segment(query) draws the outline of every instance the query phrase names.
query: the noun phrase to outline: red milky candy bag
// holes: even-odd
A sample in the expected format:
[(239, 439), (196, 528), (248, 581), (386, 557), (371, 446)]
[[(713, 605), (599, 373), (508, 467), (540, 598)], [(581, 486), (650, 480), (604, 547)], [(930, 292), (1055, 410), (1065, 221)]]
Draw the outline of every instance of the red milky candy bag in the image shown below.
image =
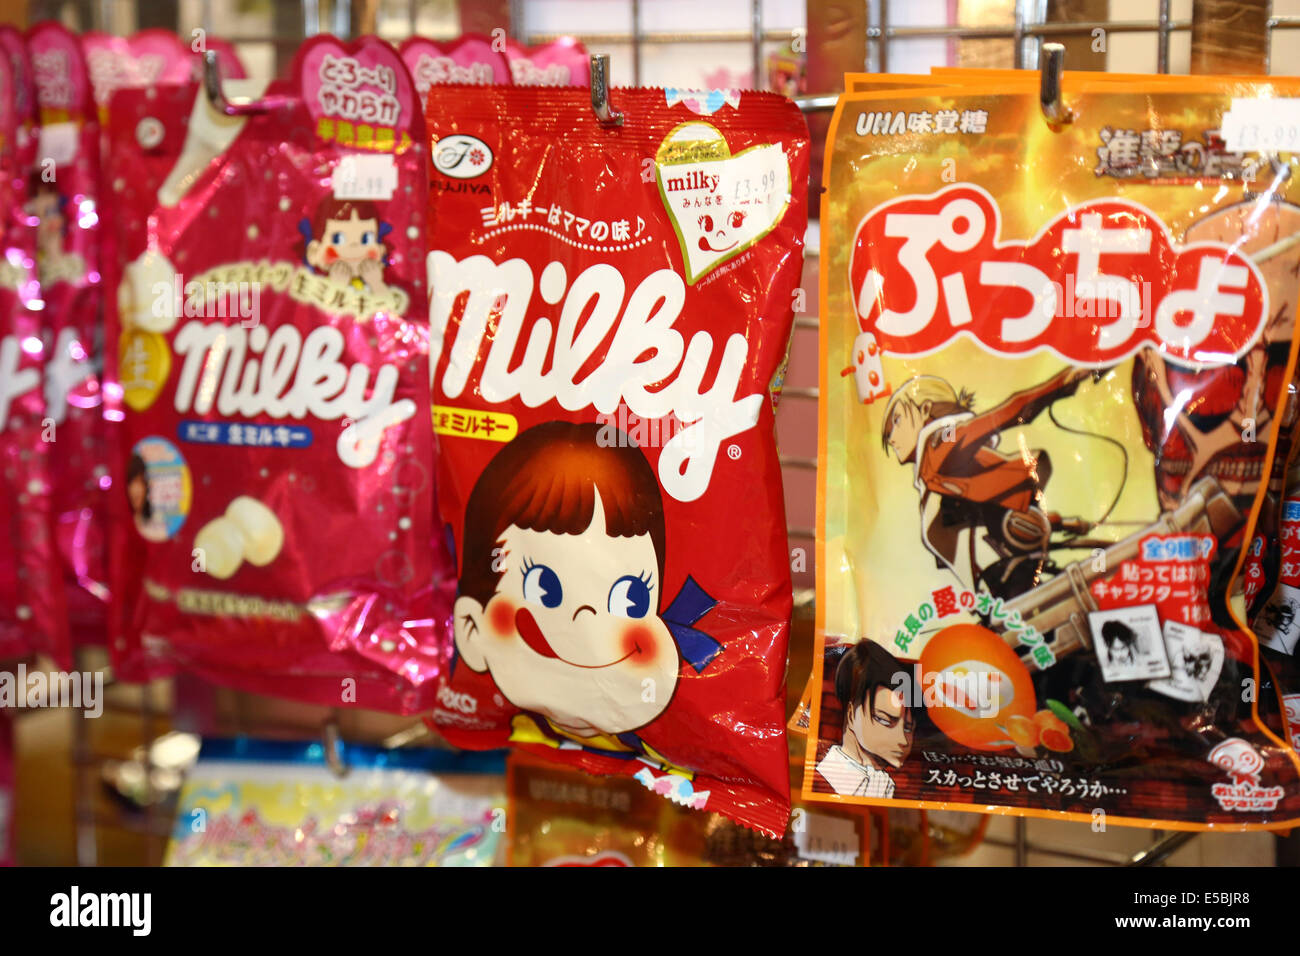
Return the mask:
[[(130, 679), (175, 664), (236, 687), (321, 702), (409, 712), (429, 706), (438, 661), (433, 635), (445, 632), (449, 598), (435, 611), (427, 311), (423, 246), (426, 180), (423, 124), (409, 75), (393, 48), (372, 40), (348, 47), (323, 36), (302, 46), (286, 80), (266, 89), (260, 108), (236, 117), (220, 114), (195, 85), (119, 91), (111, 102), (109, 184), (119, 260), (114, 266), (109, 400), (115, 451), (116, 667)], [(262, 95), (253, 83), (226, 82), (229, 97)]]
[(615, 90), (623, 125), (604, 129), (594, 118), (586, 89), (459, 87), (442, 89), (429, 102), (431, 160), (429, 275), (440, 513), (449, 524), (459, 565), (454, 664), (443, 680), (431, 721), (456, 746), (487, 748), (510, 743), (594, 773), (630, 775), (683, 806), (718, 811), (775, 837), (784, 830), (790, 803), (783, 698), (791, 593), (781, 482), (771, 426), (802, 262), (808, 147), (806, 127), (794, 105), (771, 94), (747, 92), (692, 98), (695, 110), (655, 89)]
[(101, 639), (107, 612), (105, 508), (110, 485), (105, 454), (100, 377), (102, 358), (102, 293), (100, 256), (99, 125), (87, 67), (77, 38), (57, 22), (44, 22), (32, 27), (27, 36), (39, 114), (40, 135), (37, 162), (29, 176), (27, 210), (37, 221), (37, 260), (43, 306), (43, 335), (51, 351), (45, 367), (46, 412), (51, 430), (52, 491), (57, 541), (67, 593), (67, 611), (73, 639)]
[(36, 145), (30, 67), (20, 33), (8, 26), (0, 28), (0, 237), (6, 254), (0, 260), (0, 660), (41, 650), (68, 664), (68, 649), (62, 578), (53, 543), (49, 465), (52, 436), (47, 427), (42, 385), (47, 349), (41, 338), (41, 304), (35, 254), (36, 232), (25, 209), (28, 173), (35, 159)]

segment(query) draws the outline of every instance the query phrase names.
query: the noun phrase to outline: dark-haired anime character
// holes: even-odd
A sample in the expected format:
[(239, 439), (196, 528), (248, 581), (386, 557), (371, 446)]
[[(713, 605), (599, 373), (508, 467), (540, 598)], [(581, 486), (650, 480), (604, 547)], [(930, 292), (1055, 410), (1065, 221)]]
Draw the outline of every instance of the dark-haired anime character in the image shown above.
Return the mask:
[[(895, 785), (887, 769), (900, 767), (910, 753), (914, 738), (915, 722), (910, 706), (898, 688), (910, 682), (911, 670), (881, 645), (864, 638), (845, 652), (836, 669), (835, 691), (845, 717), (841, 743), (830, 748), (817, 764), (817, 774), (832, 791), (839, 794), (887, 799), (893, 796)], [(908, 675), (908, 682), (900, 681), (900, 675)]]
[(503, 447), (482, 471), (467, 503), (453, 633), (460, 663), (477, 672), (488, 672), (503, 696), (524, 712), (515, 718), (511, 740), (557, 746), (578, 746), (617, 756), (646, 756), (668, 768), (672, 765), (632, 733), (662, 714), (674, 695), (682, 658), (699, 672), (722, 650), (719, 642), (693, 627), (716, 603), (689, 576), (677, 597), (661, 611), (666, 542), (664, 514), (657, 478), (642, 453), (621, 431), (616, 442), (598, 440), (603, 426), (555, 421), (531, 427)]
[(999, 598), (1018, 594), (1034, 584), (1042, 571), (1050, 534), (1062, 525), (1060, 516), (1045, 513), (1039, 504), (1051, 473), (1051, 461), (1044, 450), (1019, 448), (1006, 455), (997, 448), (1003, 432), (1032, 422), (1054, 402), (1072, 396), (1083, 381), (1094, 374), (1092, 370), (1067, 368), (1044, 382), (1014, 394), (991, 409), (976, 414), (973, 395), (936, 376), (915, 376), (896, 390), (885, 409), (881, 445), (902, 464), (913, 464), (920, 504), (923, 542), (940, 567), (949, 568), (968, 588), (984, 587)]
[(148, 540), (155, 541), (165, 540), (168, 536), (167, 528), (151, 502), (147, 464), (139, 454), (132, 454), (126, 473), (125, 488), (135, 525), (139, 533)]
[(1137, 659), (1137, 633), (1131, 628), (1119, 620), (1111, 620), (1104, 623), (1101, 628), (1102, 638), (1110, 663), (1117, 666), (1133, 666)]
[(382, 221), (374, 203), (367, 201), (339, 200), (327, 196), (320, 202), (312, 219), (303, 219), (299, 226), (305, 241), (304, 261), (336, 284), (380, 294), (388, 291), (383, 277), (387, 250), (383, 240), (392, 227)]

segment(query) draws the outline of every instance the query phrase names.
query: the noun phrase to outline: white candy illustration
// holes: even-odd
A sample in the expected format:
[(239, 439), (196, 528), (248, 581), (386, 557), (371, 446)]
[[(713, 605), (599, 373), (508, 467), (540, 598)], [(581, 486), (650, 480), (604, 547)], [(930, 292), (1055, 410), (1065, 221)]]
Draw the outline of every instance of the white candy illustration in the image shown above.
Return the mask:
[[(216, 109), (207, 98), (204, 90), (199, 88), (188, 125), (186, 137), (181, 152), (167, 178), (158, 190), (158, 201), (165, 207), (175, 206), (188, 192), (214, 159), (222, 154), (239, 134), (247, 120), (247, 116), (227, 116)], [(266, 86), (266, 80), (228, 79), (223, 82), (225, 93), (234, 98), (247, 97), (256, 98), (261, 96)]]
[(852, 350), (853, 365), (844, 369), (841, 374), (845, 376), (853, 373), (859, 399), (865, 404), (869, 404), (877, 399), (889, 396), (892, 392), (892, 387), (885, 382), (880, 348), (873, 333), (863, 331), (855, 339)]
[(125, 326), (163, 334), (174, 328), (178, 320), (174, 291), (176, 272), (174, 265), (165, 256), (149, 249), (127, 265), (117, 291), (119, 313)]
[(259, 500), (248, 496), (239, 496), (231, 502), (224, 515), (239, 528), (244, 541), (243, 557), (255, 566), (265, 566), (275, 559), (284, 544), (284, 533), (282, 525), (273, 511)]
[(222, 580), (230, 578), (243, 562), (245, 545), (243, 536), (238, 525), (228, 517), (222, 516), (212, 520), (199, 531), (194, 540), (195, 550), (202, 552), (203, 568), (209, 575)]

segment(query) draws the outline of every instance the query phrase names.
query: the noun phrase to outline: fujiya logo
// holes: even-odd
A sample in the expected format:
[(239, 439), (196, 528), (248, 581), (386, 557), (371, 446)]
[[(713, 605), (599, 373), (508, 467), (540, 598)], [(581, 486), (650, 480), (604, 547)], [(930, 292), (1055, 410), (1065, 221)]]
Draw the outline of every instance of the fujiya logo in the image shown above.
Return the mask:
[(331, 326), (317, 326), (304, 338), (295, 326), (281, 326), (272, 333), (262, 324), (251, 329), (193, 320), (182, 327), (174, 339), (175, 354), (186, 356), (174, 396), (176, 412), (206, 414), (215, 406), (221, 416), (304, 418), (309, 414), (323, 421), (352, 420), (340, 433), (335, 446), (340, 459), (347, 466), (360, 469), (373, 463), (385, 430), (413, 417), (416, 403), (409, 399), (393, 400), (399, 376), (396, 367), (384, 364), (375, 373), (371, 387), (371, 370), (362, 362), (349, 367), (340, 361), (346, 344), (342, 332)]
[(455, 692), (445, 685), (440, 687), (437, 696), (439, 702), (448, 708), (463, 714), (475, 714), (477, 710), (477, 700), (472, 695)]
[[(679, 501), (694, 501), (706, 492), (721, 443), (755, 426), (763, 401), (761, 393), (737, 396), (748, 353), (744, 335), (729, 335), (711, 388), (701, 392), (702, 379), (715, 349), (711, 333), (698, 330), (687, 343), (674, 326), (684, 304), (685, 284), (671, 268), (651, 272), (628, 296), (621, 272), (609, 264), (596, 264), (580, 272), (570, 285), (564, 265), (553, 261), (543, 269), (536, 286), (543, 304), (560, 307), (558, 320), (540, 316), (532, 323), (521, 363), (510, 368), (529, 308), (534, 304), (534, 273), (524, 259), (514, 258), (499, 264), (482, 255), (458, 260), (436, 249), (427, 256), (431, 301), (431, 366), (436, 372), (448, 323), (457, 302), (468, 294), (440, 387), (448, 398), (457, 398), (467, 385), (491, 324), (496, 326), (477, 386), (484, 400), (497, 405), (517, 397), (531, 409), (553, 400), (569, 412), (591, 407), (608, 417), (623, 401), (634, 415), (653, 420), (673, 413), (684, 425), (664, 443), (658, 462), (658, 478), (664, 490)], [(598, 367), (578, 381), (578, 375), (613, 333)], [(549, 370), (542, 372), (546, 357), (554, 350)]]
[(460, 179), (471, 179), (480, 176), (491, 168), (493, 161), (493, 152), (485, 142), (475, 137), (463, 134), (455, 134), (444, 137), (437, 142), (433, 151), (433, 164), (438, 171), (450, 177)]

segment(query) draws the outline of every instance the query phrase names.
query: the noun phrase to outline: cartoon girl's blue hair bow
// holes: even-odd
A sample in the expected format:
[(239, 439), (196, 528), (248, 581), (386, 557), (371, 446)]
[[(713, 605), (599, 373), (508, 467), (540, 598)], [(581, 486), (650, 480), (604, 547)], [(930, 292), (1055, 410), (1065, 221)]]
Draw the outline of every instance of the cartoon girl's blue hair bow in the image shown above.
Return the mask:
[(716, 639), (692, 626), (711, 611), (717, 604), (689, 575), (678, 594), (661, 616), (673, 637), (683, 658), (699, 673), (722, 651), (722, 645)]

